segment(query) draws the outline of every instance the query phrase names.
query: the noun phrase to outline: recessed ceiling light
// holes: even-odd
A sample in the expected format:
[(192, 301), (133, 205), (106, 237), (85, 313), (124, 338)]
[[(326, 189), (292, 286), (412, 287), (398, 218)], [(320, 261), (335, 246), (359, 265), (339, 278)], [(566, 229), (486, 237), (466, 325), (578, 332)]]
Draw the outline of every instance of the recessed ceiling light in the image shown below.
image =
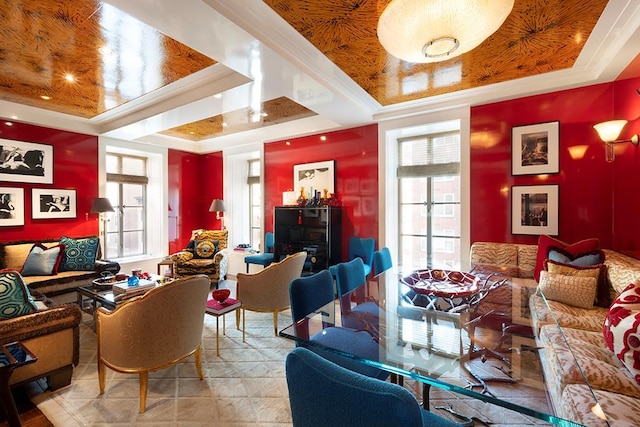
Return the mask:
[(46, 95), (41, 95), (41, 97), (40, 95), (41, 99), (46, 100), (50, 100), (51, 98), (50, 96)]
[(326, 141), (327, 137), (323, 135), (321, 137), (320, 135), (320, 140), (322, 141)]
[(5, 125), (8, 126), (13, 126), (13, 123), (11, 122), (5, 122)]
[(226, 127), (227, 125), (227, 123), (223, 121), (222, 124), (223, 127)]
[(262, 112), (261, 115), (263, 117), (267, 117), (268, 115), (268, 113), (264, 112)]
[(213, 97), (216, 99), (220, 99), (222, 98), (222, 94), (221, 93), (217, 93), (216, 95), (215, 93)]
[(75, 82), (76, 80), (73, 74), (69, 73), (66, 73), (64, 77), (67, 82)]
[(285, 144), (289, 146), (291, 145), (291, 142), (290, 141), (286, 141), (286, 143)]

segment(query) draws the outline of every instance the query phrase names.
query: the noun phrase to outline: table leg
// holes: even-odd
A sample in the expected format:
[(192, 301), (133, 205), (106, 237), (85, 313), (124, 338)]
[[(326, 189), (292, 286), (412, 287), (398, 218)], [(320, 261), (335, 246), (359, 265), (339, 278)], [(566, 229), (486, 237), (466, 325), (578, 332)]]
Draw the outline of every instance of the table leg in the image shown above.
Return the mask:
[(225, 315), (222, 316), (223, 320), (223, 335), (226, 335), (226, 326)]
[(218, 357), (220, 356), (219, 349), (219, 316), (216, 316), (216, 352)]
[(3, 369), (0, 373), (0, 398), (6, 414), (9, 427), (17, 427), (21, 426), (21, 422), (9, 384), (9, 380), (13, 372), (13, 369)]

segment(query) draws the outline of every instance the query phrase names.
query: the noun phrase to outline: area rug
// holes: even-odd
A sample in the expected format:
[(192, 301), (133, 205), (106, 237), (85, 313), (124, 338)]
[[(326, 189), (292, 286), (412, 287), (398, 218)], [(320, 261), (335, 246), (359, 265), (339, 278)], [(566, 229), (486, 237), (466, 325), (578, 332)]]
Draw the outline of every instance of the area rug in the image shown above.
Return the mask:
[[(247, 312), (247, 342), (242, 342), (242, 332), (236, 329), (234, 313), (226, 315), (226, 335), (222, 335), (222, 319), (220, 319), (220, 356), (216, 356), (216, 318), (206, 315), (203, 336), (203, 361), (204, 381), (198, 379), (192, 356), (176, 366), (149, 374), (149, 384), (146, 413), (138, 414), (139, 388), (138, 376), (121, 374), (108, 370), (105, 393), (100, 396), (98, 387), (96, 336), (92, 328), (91, 317), (86, 314), (80, 330), (80, 364), (75, 368), (71, 385), (54, 392), (41, 390), (30, 399), (55, 426), (73, 427), (94, 426), (209, 426), (291, 426), (284, 362), (287, 354), (294, 346), (292, 341), (273, 335), (272, 314)], [(434, 407), (451, 405), (458, 412), (491, 422), (493, 427), (545, 425), (545, 423), (499, 407), (433, 387), (430, 393), (431, 409), (440, 416), (451, 417), (448, 413)], [(422, 385), (407, 378), (403, 385), (421, 401)], [(279, 314), (279, 330), (291, 323), (290, 311)], [(234, 283), (227, 281), (226, 286), (233, 288)]]

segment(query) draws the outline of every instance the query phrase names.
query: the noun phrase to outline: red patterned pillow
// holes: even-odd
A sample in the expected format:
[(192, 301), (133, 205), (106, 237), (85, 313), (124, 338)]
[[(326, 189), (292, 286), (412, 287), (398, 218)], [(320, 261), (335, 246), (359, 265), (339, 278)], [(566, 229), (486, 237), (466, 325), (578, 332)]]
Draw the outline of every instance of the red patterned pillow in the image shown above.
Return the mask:
[(606, 345), (627, 368), (634, 377), (636, 381), (640, 384), (640, 281), (629, 285), (618, 297), (611, 306), (603, 324), (603, 334)]
[(538, 243), (538, 248), (534, 273), (534, 277), (538, 282), (540, 278), (540, 271), (544, 269), (544, 265), (545, 261), (548, 257), (550, 247), (559, 248), (570, 254), (573, 259), (577, 258), (582, 255), (593, 251), (600, 250), (600, 244), (599, 239), (595, 238), (586, 239), (572, 244), (568, 244), (559, 240), (546, 235), (540, 235)]

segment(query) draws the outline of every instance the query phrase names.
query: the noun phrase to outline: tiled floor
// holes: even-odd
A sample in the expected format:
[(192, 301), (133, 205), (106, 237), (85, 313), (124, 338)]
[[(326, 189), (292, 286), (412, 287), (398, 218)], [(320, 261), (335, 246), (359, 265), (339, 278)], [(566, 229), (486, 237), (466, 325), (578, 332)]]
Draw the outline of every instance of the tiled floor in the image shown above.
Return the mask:
[[(215, 340), (215, 317), (205, 316), (203, 367), (205, 372), (205, 381), (198, 380), (192, 356), (177, 366), (150, 374), (147, 410), (144, 414), (138, 414), (138, 379), (136, 375), (126, 375), (108, 371), (105, 395), (99, 395), (96, 359), (96, 337), (91, 328), (88, 315), (81, 329), (81, 345), (80, 364), (74, 371), (74, 378), (70, 386), (52, 393), (47, 391), (31, 398), (56, 426), (123, 426), (127, 425), (156, 426), (290, 426), (291, 422), (284, 366), (285, 355), (293, 348), (293, 342), (273, 335), (271, 314), (247, 312), (247, 342), (243, 344), (241, 331), (235, 329), (234, 314), (227, 315), (227, 335), (220, 338), (220, 357), (216, 357)], [(433, 387), (430, 394), (432, 408), (451, 403), (458, 412), (492, 422), (494, 426), (521, 426), (546, 424), (517, 413), (472, 399), (462, 399), (457, 395)], [(421, 400), (421, 386), (407, 379), (404, 385)], [(280, 316), (279, 326), (284, 327), (290, 323), (290, 314), (286, 312)], [(539, 405), (546, 405), (543, 394), (538, 394)], [(445, 411), (433, 410), (440, 415), (445, 415)]]

